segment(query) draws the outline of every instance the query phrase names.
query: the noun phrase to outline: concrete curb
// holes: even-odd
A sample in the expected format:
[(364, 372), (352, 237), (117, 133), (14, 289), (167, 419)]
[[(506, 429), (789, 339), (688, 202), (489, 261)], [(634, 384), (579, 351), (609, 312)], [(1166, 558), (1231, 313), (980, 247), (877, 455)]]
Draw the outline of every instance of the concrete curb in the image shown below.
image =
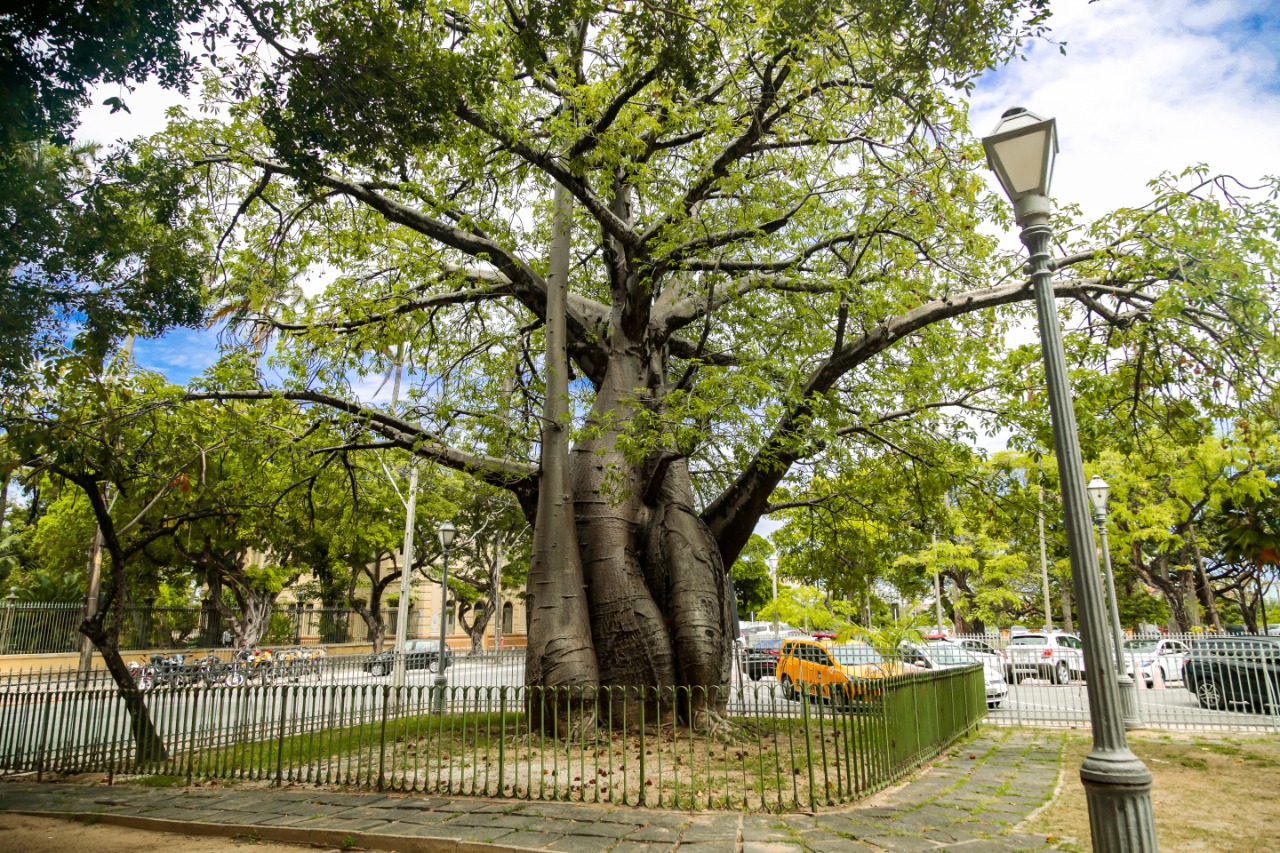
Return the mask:
[(59, 819), (200, 837), (244, 837), (267, 841), (346, 849), (353, 846), (365, 849), (391, 851), (395, 853), (529, 853), (529, 849), (444, 837), (406, 836), (326, 829), (304, 829), (297, 827), (214, 823), (172, 820), (130, 815), (90, 812), (15, 810), (7, 813), (35, 817)]

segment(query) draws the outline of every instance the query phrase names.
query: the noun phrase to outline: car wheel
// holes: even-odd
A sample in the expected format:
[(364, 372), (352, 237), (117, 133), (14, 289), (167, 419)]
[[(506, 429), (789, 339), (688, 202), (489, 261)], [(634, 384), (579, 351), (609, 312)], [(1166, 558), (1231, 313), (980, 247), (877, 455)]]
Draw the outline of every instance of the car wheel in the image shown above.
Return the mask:
[(374, 677), (381, 677), (387, 675), (389, 672), (389, 668), (387, 664), (382, 662), (377, 662), (372, 665), (370, 671)]
[(750, 680), (755, 681), (760, 681), (762, 678), (762, 673), (758, 670), (748, 672)]
[(1002, 700), (996, 700), (994, 701), (988, 701), (987, 705), (989, 709), (997, 709), (1002, 705)]
[(797, 695), (789, 676), (783, 675), (780, 681), (783, 697), (789, 700), (793, 700), (797, 698)]
[(1065, 661), (1060, 661), (1056, 666), (1054, 672), (1054, 681), (1058, 684), (1066, 684), (1070, 682), (1071, 678), (1071, 670), (1069, 664)]
[(1196, 696), (1201, 707), (1210, 710), (1222, 710), (1225, 706), (1225, 701), (1217, 684), (1209, 679), (1198, 684), (1196, 688)]

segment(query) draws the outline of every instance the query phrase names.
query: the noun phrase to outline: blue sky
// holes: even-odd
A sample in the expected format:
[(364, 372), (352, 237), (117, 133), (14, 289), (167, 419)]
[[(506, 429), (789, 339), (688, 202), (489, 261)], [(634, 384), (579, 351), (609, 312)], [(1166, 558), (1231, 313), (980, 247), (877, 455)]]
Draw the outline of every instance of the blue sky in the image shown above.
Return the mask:
[[(1092, 217), (1119, 206), (1144, 203), (1146, 182), (1161, 172), (1204, 162), (1247, 183), (1279, 171), (1277, 134), (1280, 127), (1280, 2), (1207, 2), (1200, 0), (1064, 0), (1054, 4), (1053, 39), (1067, 42), (1064, 56), (1055, 44), (1039, 43), (1029, 46), (1027, 57), (982, 78), (971, 100), (971, 127), (978, 136), (991, 130), (1003, 110), (1016, 104), (1058, 119), (1061, 147), (1053, 189), (1058, 201), (1077, 204)], [(155, 86), (143, 86), (127, 98), (132, 113), (112, 115), (101, 105), (87, 111), (79, 138), (105, 141), (154, 131), (163, 126), (164, 111), (178, 99)], [(145, 366), (165, 373), (172, 382), (185, 382), (217, 357), (215, 333), (181, 330), (156, 341), (138, 341), (135, 357)], [(104, 89), (94, 99), (96, 103), (118, 92)]]

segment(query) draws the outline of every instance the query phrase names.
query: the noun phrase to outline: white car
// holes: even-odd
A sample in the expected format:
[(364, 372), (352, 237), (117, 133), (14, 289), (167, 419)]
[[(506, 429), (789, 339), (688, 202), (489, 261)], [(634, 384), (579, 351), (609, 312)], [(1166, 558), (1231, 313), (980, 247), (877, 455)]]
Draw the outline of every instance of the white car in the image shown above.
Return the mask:
[(1136, 681), (1139, 673), (1148, 686), (1154, 686), (1155, 677), (1158, 671), (1162, 682), (1181, 681), (1183, 668), (1190, 650), (1186, 644), (1178, 640), (1170, 639), (1151, 638), (1127, 640), (1124, 644), (1124, 655), (1128, 675)]
[(1084, 678), (1085, 666), (1082, 642), (1076, 635), (1055, 631), (1017, 633), (1011, 636), (1008, 651), (1008, 680), (1017, 685), (1025, 677), (1045, 678), (1056, 684), (1067, 684), (1074, 678)]
[(983, 664), (987, 706), (996, 709), (1008, 695), (1008, 686), (1003, 675), (1003, 659), (998, 656), (992, 659), (988, 656), (979, 656), (955, 642), (947, 640), (932, 639), (921, 643), (908, 643), (903, 645), (901, 661), (932, 670), (964, 667), (979, 663)]
[(1000, 667), (999, 672), (1004, 673), (1007, 667), (1008, 659), (1007, 653), (1000, 650), (991, 644), (983, 640), (974, 638), (966, 638), (953, 641), (980, 659), (985, 665), (988, 661)]

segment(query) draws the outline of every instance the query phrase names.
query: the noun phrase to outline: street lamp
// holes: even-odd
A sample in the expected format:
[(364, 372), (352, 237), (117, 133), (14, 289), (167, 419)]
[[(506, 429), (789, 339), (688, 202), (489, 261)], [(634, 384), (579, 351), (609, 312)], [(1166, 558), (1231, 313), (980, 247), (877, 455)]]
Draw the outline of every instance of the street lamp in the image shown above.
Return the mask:
[(1109, 550), (1107, 524), (1107, 510), (1109, 486), (1101, 477), (1095, 475), (1088, 484), (1087, 492), (1095, 510), (1095, 520), (1099, 529), (1114, 641), (1117, 681), (1122, 702), (1124, 724), (1126, 729), (1139, 728), (1142, 724), (1138, 708), (1135, 679), (1128, 674), (1124, 654), (1124, 641)]
[[(1006, 111), (994, 131), (982, 141), (988, 161), (1013, 205), (1021, 240), (1029, 252), (1028, 271), (1034, 288), (1074, 591), (1079, 603), (1086, 672), (1101, 675), (1110, 668), (1105, 609), (1089, 517), (1082, 460), (1062, 338), (1054, 301), (1048, 193), (1057, 149), (1056, 122), (1018, 107)], [(1118, 688), (1114, 679), (1095, 676), (1087, 689), (1094, 748), (1083, 761), (1080, 775), (1087, 797), (1093, 847), (1098, 852), (1158, 850), (1151, 797), (1151, 773), (1127, 745)]]
[(448, 601), (448, 567), (449, 549), (456, 535), (456, 530), (453, 524), (447, 520), (438, 527), (438, 535), (443, 555), (443, 564), (441, 593), (440, 642), (437, 654), (437, 675), (435, 679), (436, 693), (436, 711), (443, 713), (445, 706), (445, 695), (447, 688), (446, 628), (447, 622), (446, 618)]

